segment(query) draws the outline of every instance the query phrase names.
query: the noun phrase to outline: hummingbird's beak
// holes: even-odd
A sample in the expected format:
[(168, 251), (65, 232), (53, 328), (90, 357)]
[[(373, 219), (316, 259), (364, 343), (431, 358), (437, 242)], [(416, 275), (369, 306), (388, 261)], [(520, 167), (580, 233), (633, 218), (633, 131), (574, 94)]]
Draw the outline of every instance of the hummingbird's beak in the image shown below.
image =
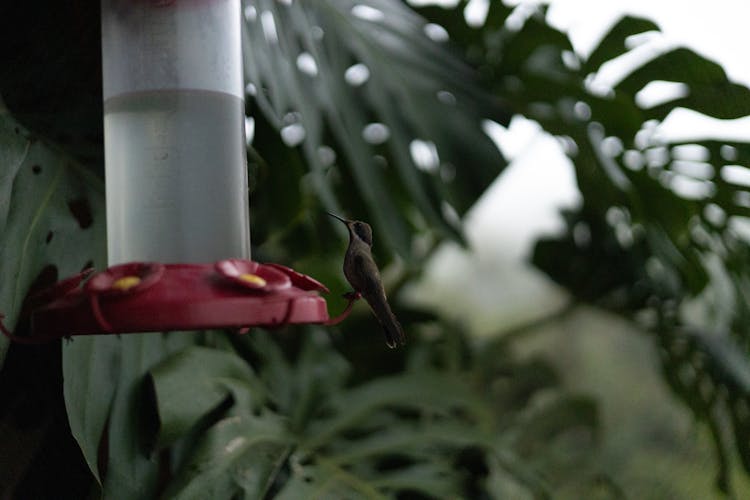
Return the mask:
[(348, 225), (348, 224), (350, 221), (339, 216), (330, 212), (325, 212), (329, 215), (335, 218)]

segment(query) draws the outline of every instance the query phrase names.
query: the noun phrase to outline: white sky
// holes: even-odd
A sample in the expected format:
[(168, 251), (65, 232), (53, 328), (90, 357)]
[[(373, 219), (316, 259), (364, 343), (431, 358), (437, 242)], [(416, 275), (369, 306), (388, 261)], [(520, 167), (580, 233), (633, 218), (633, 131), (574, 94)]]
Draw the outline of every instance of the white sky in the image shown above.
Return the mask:
[[(559, 209), (579, 203), (580, 195), (577, 189), (572, 165), (556, 140), (541, 130), (537, 124), (521, 118), (515, 118), (508, 130), (499, 129), (493, 133), (511, 164), (466, 217), (467, 234), (472, 251), (464, 251), (453, 245), (445, 245), (431, 260), (423, 283), (413, 289), (413, 297), (428, 305), (452, 304), (449, 314), (462, 319), (479, 333), (490, 333), (527, 321), (561, 306), (567, 299), (566, 293), (526, 262), (533, 243), (541, 234), (557, 232), (562, 226)], [(750, 86), (750, 30), (746, 27), (750, 16), (750, 0), (554, 0), (550, 0), (549, 22), (568, 33), (576, 51), (585, 55), (623, 13), (639, 15), (653, 20), (661, 27), (666, 42), (687, 46), (722, 65), (731, 79)], [(691, 134), (693, 129), (717, 127), (686, 112), (670, 118), (669, 135)], [(750, 119), (746, 118), (732, 122), (731, 127), (736, 135), (750, 137)], [(472, 0), (467, 8), (467, 16), (481, 16), (490, 0)], [(413, 4), (436, 3), (456, 4), (455, 0), (412, 0)]]
[(619, 16), (625, 13), (639, 15), (656, 21), (668, 38), (687, 46), (722, 64), (731, 79), (750, 85), (750, 65), (748, 61), (747, 50), (750, 40), (747, 23), (750, 18), (750, 0), (600, 0), (551, 0), (550, 4), (549, 19), (554, 26), (569, 32), (575, 48), (585, 54)]

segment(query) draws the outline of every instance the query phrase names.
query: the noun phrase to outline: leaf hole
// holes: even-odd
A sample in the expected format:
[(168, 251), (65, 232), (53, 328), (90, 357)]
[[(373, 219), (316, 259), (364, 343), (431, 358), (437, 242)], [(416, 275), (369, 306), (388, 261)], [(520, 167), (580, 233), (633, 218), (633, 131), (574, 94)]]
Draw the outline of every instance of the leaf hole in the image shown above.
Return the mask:
[(393, 453), (395, 454), (390, 454), (377, 461), (375, 465), (375, 470), (382, 472), (392, 471), (408, 467), (414, 464), (414, 461), (403, 455)]
[(52, 264), (49, 264), (43, 268), (31, 284), (29, 290), (30, 293), (34, 293), (42, 289), (55, 284), (58, 280), (58, 270), (56, 266)]
[(30, 313), (34, 306), (34, 301), (33, 296), (39, 292), (52, 285), (58, 281), (58, 270), (56, 266), (52, 264), (44, 266), (31, 283), (26, 296), (22, 305), (21, 312), (15, 333), (22, 334), (18, 332), (27, 332), (30, 327)]
[(461, 450), (456, 457), (454, 464), (455, 468), (467, 471), (474, 475), (485, 477), (489, 474), (490, 470), (487, 464), (485, 454), (482, 449), (476, 446), (470, 446)]
[(32, 166), (32, 171), (34, 175), (37, 175), (41, 173), (42, 169), (42, 168), (40, 165), (36, 164)]
[(84, 198), (79, 198), (68, 202), (68, 207), (71, 213), (76, 220), (81, 229), (86, 229), (91, 226), (93, 222), (93, 218), (88, 200)]

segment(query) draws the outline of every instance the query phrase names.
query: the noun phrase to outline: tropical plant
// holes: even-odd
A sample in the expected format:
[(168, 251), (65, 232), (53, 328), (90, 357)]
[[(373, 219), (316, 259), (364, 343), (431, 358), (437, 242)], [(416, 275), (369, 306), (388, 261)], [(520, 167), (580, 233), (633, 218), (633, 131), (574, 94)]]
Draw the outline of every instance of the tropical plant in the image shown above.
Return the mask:
[[(460, 14), (462, 7), (413, 9), (395, 0), (245, 1), (248, 114), (254, 124), (249, 159), (255, 259), (287, 263), (328, 283), (336, 294), (347, 289), (340, 271), (343, 240), (322, 209), (343, 211), (374, 222), (377, 256), (397, 304), (402, 285), (418, 276), (422, 263), (443, 240), (462, 241), (461, 217), (503, 169), (506, 161), (483, 130), (483, 119), (506, 124), (514, 113), (534, 120), (567, 143), (584, 201), (580, 208), (567, 214), (568, 233), (537, 243), (533, 262), (583, 301), (613, 310), (648, 329), (663, 359), (665, 378), (698, 418), (708, 424), (718, 448), (719, 487), (729, 492), (728, 470), (733, 450), (750, 473), (747, 337), (747, 247), (739, 233), (750, 206), (746, 182), (737, 173), (750, 165), (750, 144), (715, 139), (688, 141), (703, 160), (683, 161), (686, 144), (663, 144), (648, 132), (678, 106), (726, 119), (750, 115), (750, 90), (729, 82), (719, 66), (682, 47), (657, 55), (604, 92), (590, 83), (602, 64), (625, 54), (627, 37), (659, 29), (647, 20), (624, 17), (586, 58), (575, 54), (566, 36), (545, 23), (544, 10), (517, 9), (492, 1), (485, 24), (470, 27)], [(0, 475), (4, 495), (77, 498), (102, 493), (108, 498), (345, 498), (402, 496), (486, 498), (526, 495), (546, 497), (565, 486), (577, 492), (620, 494), (615, 480), (586, 472), (587, 450), (600, 438), (595, 401), (570, 393), (545, 359), (518, 357), (512, 337), (479, 342), (444, 319), (399, 305), (397, 311), (411, 338), (406, 352), (382, 354), (378, 329), (368, 315), (356, 315), (333, 332), (307, 326), (238, 337), (224, 332), (178, 332), (84, 338), (47, 346), (10, 346), (0, 379), (0, 416), (10, 438), (0, 443), (0, 455), (14, 459)], [(23, 300), (27, 293), (90, 264), (105, 266), (99, 76), (83, 69), (98, 59), (96, 8), (60, 9), (39, 36), (19, 20), (39, 16), (15, 5), (3, 13), (9, 60), (20, 69), (0, 74), (0, 93), (10, 109), (0, 115), (0, 308), (18, 335), (26, 329)], [(653, 80), (681, 81), (690, 91), (680, 99), (646, 109), (637, 104), (637, 93)], [(49, 73), (60, 79), (50, 93)]]
[[(507, 99), (512, 111), (535, 120), (549, 132), (560, 137), (576, 167), (578, 185), (583, 195), (583, 206), (566, 214), (568, 232), (561, 238), (539, 240), (532, 261), (579, 298), (623, 314), (653, 334), (663, 362), (665, 377), (674, 390), (710, 429), (716, 445), (719, 467), (718, 488), (729, 492), (729, 466), (733, 447), (746, 471), (750, 472), (749, 423), (750, 369), (747, 359), (748, 279), (746, 227), (750, 205), (747, 191), (750, 143), (719, 137), (665, 140), (653, 132), (675, 109), (687, 109), (720, 119), (736, 119), (750, 114), (750, 89), (730, 82), (721, 67), (688, 49), (644, 42), (646, 34), (657, 40), (658, 26), (645, 19), (625, 17), (612, 27), (587, 58), (576, 55), (566, 36), (544, 23), (545, 9), (516, 11), (510, 23), (511, 9), (494, 2), (482, 30), (470, 30), (456, 15), (448, 19), (436, 8), (423, 11), (457, 35), (476, 65), (492, 76), (493, 92)], [(640, 50), (640, 65), (628, 68), (612, 86), (597, 85), (597, 77), (604, 64)], [(679, 84), (671, 99), (654, 105), (639, 105), (639, 95), (656, 82)], [(641, 45), (628, 45), (638, 34)]]

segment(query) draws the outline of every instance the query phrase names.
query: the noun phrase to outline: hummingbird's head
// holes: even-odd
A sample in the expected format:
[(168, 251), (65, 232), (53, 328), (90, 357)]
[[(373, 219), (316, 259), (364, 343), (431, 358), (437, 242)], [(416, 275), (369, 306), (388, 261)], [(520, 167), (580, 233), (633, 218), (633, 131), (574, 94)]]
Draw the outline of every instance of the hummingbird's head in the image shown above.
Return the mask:
[(364, 222), (360, 221), (352, 221), (347, 225), (350, 231), (354, 233), (358, 238), (365, 242), (368, 246), (372, 246), (372, 230), (370, 225)]
[(370, 225), (364, 222), (345, 219), (332, 213), (328, 212), (328, 214), (344, 223), (347, 227), (352, 238), (356, 238), (364, 242), (369, 246), (372, 246), (373, 239), (372, 238), (372, 230)]

